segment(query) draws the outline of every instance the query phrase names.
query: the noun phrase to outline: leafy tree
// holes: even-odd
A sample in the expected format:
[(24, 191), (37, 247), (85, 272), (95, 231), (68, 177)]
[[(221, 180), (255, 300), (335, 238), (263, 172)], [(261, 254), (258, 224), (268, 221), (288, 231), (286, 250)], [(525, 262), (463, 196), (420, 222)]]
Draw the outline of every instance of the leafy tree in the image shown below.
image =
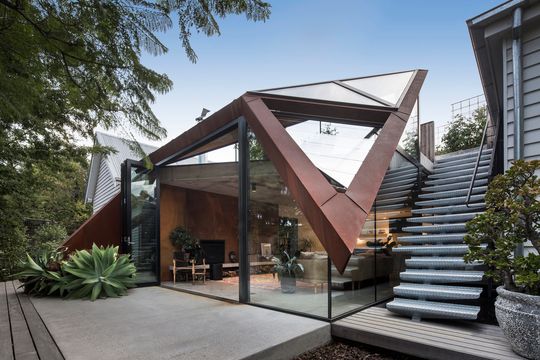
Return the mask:
[[(211, 36), (220, 34), (217, 19), (232, 14), (244, 14), (248, 20), (263, 21), (269, 17), (270, 5), (260, 0), (175, 0), (165, 1), (111, 0), (107, 1), (27, 0), (0, 0), (0, 107), (0, 230), (0, 274), (11, 273), (17, 259), (23, 257), (26, 246), (24, 219), (34, 215), (47, 219), (56, 218), (70, 232), (87, 214), (79, 196), (63, 187), (60, 174), (76, 174), (68, 168), (77, 164), (84, 168), (83, 161), (90, 151), (107, 151), (102, 148), (85, 148), (77, 145), (81, 138), (91, 138), (96, 126), (119, 129), (134, 140), (134, 132), (152, 140), (162, 139), (167, 134), (150, 107), (156, 95), (170, 90), (173, 84), (168, 77), (142, 65), (140, 59), (143, 50), (158, 56), (169, 51), (156, 35), (172, 28), (174, 18), (178, 19), (179, 37), (189, 59), (194, 62), (198, 59), (189, 41), (192, 30)], [(73, 201), (64, 207), (60, 206), (66, 197)], [(43, 185), (48, 183), (52, 186), (49, 190)]]
[(438, 154), (442, 154), (449, 153), (461, 150), (467, 150), (479, 146), (481, 142), (484, 127), (487, 120), (487, 108), (483, 106), (474, 111), (471, 117), (465, 117), (460, 114), (456, 115), (448, 127), (442, 138), (442, 145), (438, 146), (437, 150)]

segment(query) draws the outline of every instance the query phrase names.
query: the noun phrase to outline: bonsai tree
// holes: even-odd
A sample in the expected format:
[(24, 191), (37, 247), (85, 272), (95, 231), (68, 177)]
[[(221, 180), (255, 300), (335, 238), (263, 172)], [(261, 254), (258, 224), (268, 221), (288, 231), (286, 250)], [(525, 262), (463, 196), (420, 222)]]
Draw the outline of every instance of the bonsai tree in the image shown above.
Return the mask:
[(171, 233), (169, 237), (172, 243), (175, 247), (184, 251), (187, 253), (191, 253), (195, 250), (200, 248), (199, 240), (191, 234), (188, 230), (181, 226), (177, 226)]
[[(464, 258), (469, 262), (479, 260), (489, 267), (485, 274), (498, 282), (502, 282), (506, 290), (533, 295), (540, 295), (540, 255), (531, 253), (526, 256), (514, 256), (514, 251), (518, 245), (530, 240), (534, 248), (540, 253), (540, 202), (538, 198), (540, 194), (540, 181), (535, 173), (540, 167), (540, 161), (533, 161), (527, 162), (520, 160), (514, 162), (511, 168), (504, 174), (496, 176), (490, 184), (485, 198), (487, 210), (482, 214), (477, 216), (467, 224), (468, 235), (464, 238), (471, 251)], [(487, 250), (480, 247), (482, 243), (492, 243)]]

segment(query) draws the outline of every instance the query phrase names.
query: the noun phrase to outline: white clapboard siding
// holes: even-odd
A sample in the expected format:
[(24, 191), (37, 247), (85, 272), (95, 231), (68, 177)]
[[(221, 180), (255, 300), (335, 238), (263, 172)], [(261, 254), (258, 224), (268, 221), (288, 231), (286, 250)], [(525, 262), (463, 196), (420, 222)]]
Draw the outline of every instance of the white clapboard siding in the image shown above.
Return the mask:
[(102, 157), (100, 164), (98, 176), (93, 201), (93, 209), (94, 213), (97, 211), (113, 197), (117, 193), (120, 191), (120, 186), (117, 186), (115, 180), (112, 175), (109, 167), (105, 158), (106, 157)]

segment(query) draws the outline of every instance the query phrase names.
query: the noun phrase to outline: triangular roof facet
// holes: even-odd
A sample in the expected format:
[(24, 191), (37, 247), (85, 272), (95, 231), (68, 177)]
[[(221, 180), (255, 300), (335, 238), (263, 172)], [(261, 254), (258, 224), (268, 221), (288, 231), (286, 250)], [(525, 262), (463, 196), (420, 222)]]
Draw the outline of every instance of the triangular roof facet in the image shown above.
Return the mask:
[(257, 93), (320, 100), (352, 104), (391, 108), (399, 106), (399, 101), (407, 89), (409, 83), (415, 71), (406, 71), (395, 73), (378, 75), (374, 76), (353, 78), (301, 85), (253, 91)]

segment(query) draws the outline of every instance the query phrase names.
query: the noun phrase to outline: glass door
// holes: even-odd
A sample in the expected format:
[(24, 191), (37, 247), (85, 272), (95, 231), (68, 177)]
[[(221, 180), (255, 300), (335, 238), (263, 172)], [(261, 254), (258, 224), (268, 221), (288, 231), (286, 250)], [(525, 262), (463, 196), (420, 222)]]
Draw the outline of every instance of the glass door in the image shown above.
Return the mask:
[(150, 171), (143, 166), (141, 162), (130, 160), (126, 160), (122, 165), (122, 202), (123, 224), (122, 252), (130, 254), (137, 269), (137, 284), (142, 285), (153, 285), (159, 283), (159, 190), (158, 180), (155, 173)]

